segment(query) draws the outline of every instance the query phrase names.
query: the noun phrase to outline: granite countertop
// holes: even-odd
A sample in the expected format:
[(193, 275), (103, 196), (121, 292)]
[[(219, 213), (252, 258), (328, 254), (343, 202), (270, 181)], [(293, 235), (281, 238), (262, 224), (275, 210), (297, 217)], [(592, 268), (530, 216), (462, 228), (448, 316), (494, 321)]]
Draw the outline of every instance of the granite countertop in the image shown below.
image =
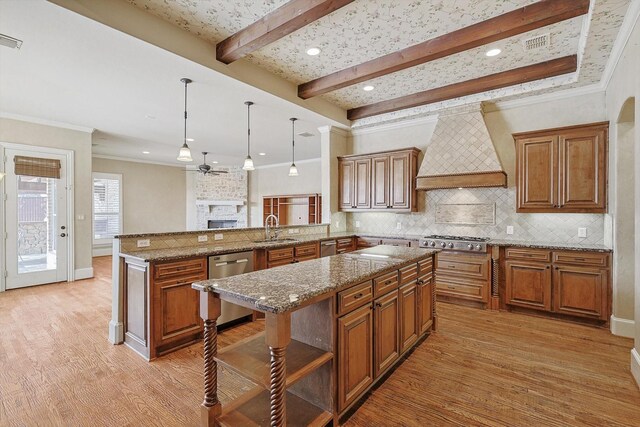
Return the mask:
[(384, 245), (335, 256), (326, 257), (220, 279), (214, 279), (193, 283), (194, 289), (219, 293), (223, 299), (239, 300), (259, 311), (275, 313), (280, 313), (293, 310), (309, 300), (324, 294), (332, 293), (417, 261), (438, 252), (439, 250), (416, 248), (385, 246)]
[(568, 243), (550, 242), (528, 241), (507, 240), (497, 239), (492, 239), (486, 243), (488, 244), (498, 246), (508, 246), (530, 248), (553, 249), (580, 250), (578, 251), (608, 252), (612, 252), (612, 249), (604, 245), (592, 244)]

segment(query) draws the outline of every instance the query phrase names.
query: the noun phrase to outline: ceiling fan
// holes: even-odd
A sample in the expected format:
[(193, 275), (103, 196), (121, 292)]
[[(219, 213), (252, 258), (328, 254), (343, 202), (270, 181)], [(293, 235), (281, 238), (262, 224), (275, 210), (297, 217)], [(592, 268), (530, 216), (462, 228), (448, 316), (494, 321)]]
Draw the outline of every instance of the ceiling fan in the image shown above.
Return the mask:
[(224, 174), (228, 173), (228, 171), (220, 170), (213, 170), (211, 166), (206, 163), (206, 157), (208, 153), (209, 152), (202, 152), (203, 156), (203, 163), (197, 166), (197, 170), (190, 171), (200, 173), (204, 175), (214, 175)]

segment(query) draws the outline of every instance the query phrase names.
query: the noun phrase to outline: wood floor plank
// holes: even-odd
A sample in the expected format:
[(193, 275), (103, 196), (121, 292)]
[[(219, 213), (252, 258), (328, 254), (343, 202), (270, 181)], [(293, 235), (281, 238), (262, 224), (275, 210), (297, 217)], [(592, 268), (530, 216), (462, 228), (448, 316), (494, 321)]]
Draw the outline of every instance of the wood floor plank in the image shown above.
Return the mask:
[[(512, 313), (486, 311), (438, 303), (439, 330), (422, 343), (385, 382), (370, 393), (367, 399), (344, 424), (351, 427), (390, 426), (640, 426), (640, 393), (629, 372), (629, 354), (633, 340), (613, 336), (606, 330)], [(199, 421), (199, 405), (202, 399), (202, 344), (195, 344), (149, 363), (124, 346), (113, 346), (107, 342), (107, 328), (111, 312), (111, 257), (94, 258), (95, 279), (8, 291), (0, 295), (0, 426), (197, 426)], [(221, 368), (219, 375), (222, 403), (229, 402), (252, 385)], [(264, 330), (264, 321), (256, 321), (219, 333), (220, 348)]]

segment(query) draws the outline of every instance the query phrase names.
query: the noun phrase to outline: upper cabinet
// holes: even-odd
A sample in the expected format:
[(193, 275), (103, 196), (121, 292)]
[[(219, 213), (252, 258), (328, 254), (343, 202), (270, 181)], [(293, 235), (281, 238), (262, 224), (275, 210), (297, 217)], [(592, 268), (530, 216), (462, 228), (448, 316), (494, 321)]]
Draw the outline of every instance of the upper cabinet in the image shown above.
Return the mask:
[(607, 209), (607, 178), (608, 122), (514, 134), (516, 150), (517, 212), (524, 213), (605, 213)]
[(339, 157), (339, 189), (340, 211), (360, 211), (365, 210), (405, 212), (413, 212), (417, 210), (417, 200), (415, 186), (415, 181), (418, 166), (417, 161), (420, 151), (415, 147), (401, 150)]

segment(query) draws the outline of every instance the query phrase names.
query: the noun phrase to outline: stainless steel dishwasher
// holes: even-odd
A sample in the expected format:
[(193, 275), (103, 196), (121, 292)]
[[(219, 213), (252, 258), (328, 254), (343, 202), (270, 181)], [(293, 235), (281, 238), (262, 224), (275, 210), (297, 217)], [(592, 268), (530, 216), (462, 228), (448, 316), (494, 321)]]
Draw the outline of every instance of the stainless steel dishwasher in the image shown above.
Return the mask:
[[(243, 274), (253, 271), (253, 251), (248, 251), (233, 254), (210, 256), (208, 262), (209, 279), (223, 278)], [(252, 310), (223, 300), (221, 303), (221, 314), (217, 321), (217, 326), (224, 326), (224, 325), (252, 315)]]
[(334, 255), (336, 255), (336, 240), (326, 240), (328, 241), (324, 241), (320, 242), (320, 257), (324, 257)]

